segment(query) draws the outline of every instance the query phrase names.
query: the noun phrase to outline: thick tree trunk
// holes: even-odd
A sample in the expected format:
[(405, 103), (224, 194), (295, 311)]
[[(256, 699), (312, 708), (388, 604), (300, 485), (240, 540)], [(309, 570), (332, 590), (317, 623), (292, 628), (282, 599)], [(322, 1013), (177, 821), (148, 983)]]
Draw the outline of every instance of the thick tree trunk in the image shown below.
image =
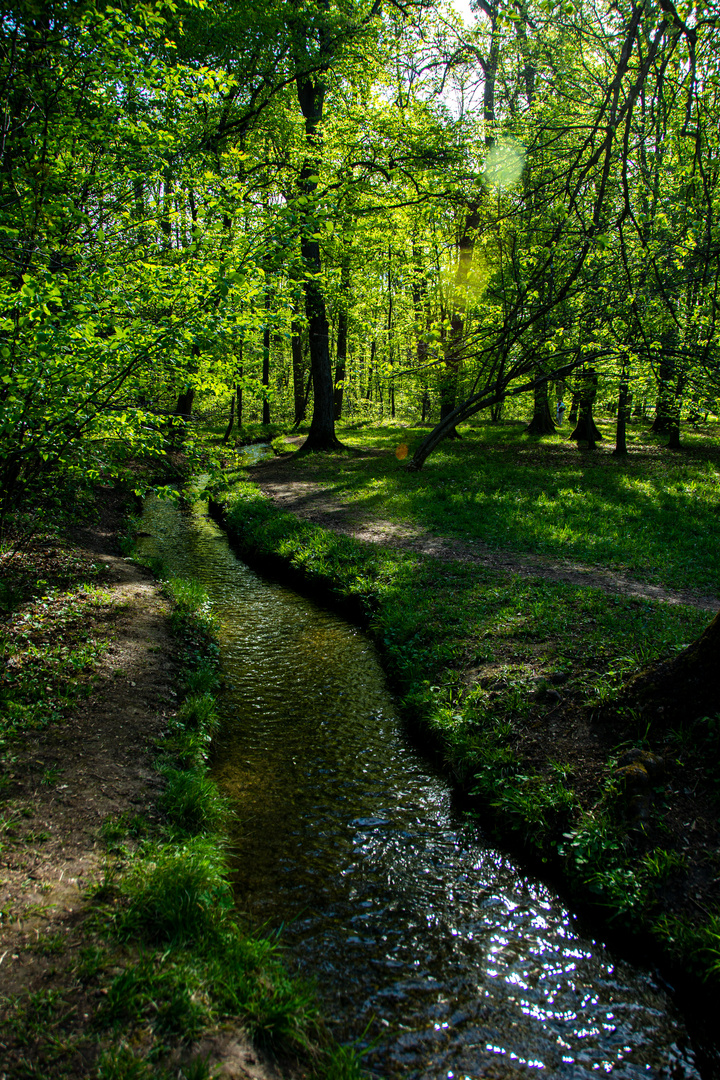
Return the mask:
[(681, 375), (677, 381), (669, 411), (668, 424), (669, 441), (668, 442), (668, 449), (677, 450), (681, 450), (680, 437), (680, 416), (683, 387), (683, 379)]
[(568, 422), (576, 425), (578, 417), (578, 411), (580, 400), (580, 393), (576, 391), (572, 394), (570, 411), (568, 417)]
[(674, 395), (672, 384), (675, 368), (674, 357), (664, 354), (660, 360), (658, 371), (658, 394), (656, 402), (655, 418), (650, 431), (657, 433), (664, 433), (670, 431), (672, 416)]
[(525, 433), (531, 435), (540, 435), (551, 434), (555, 432), (556, 426), (551, 414), (549, 405), (548, 382), (544, 381), (536, 386), (534, 392), (534, 405), (533, 418), (526, 428)]
[(325, 85), (322, 79), (314, 74), (299, 75), (296, 80), (298, 99), (305, 124), (306, 156), (301, 169), (299, 183), (300, 196), (306, 200), (299, 209), (301, 220), (301, 254), (306, 273), (304, 285), (313, 389), (313, 414), (308, 438), (298, 452), (324, 451), (342, 448), (335, 434), (334, 421), (334, 392), (329, 342), (329, 328), (325, 300), (320, 282), (322, 267), (319, 242), (316, 238), (320, 227), (315, 208), (317, 185), (317, 172), (321, 155), (321, 144), (318, 128), (322, 119)]
[(677, 450), (681, 450), (680, 437), (680, 427), (679, 414), (675, 412), (675, 415), (671, 416), (669, 423), (669, 434), (668, 449)]
[(587, 441), (589, 449), (594, 449), (595, 443), (602, 440), (602, 436), (595, 424), (592, 414), (592, 408), (597, 392), (597, 375), (594, 368), (590, 368), (582, 374), (582, 385), (580, 389), (579, 420), (569, 439), (576, 441)]
[(184, 392), (179, 395), (176, 406), (175, 415), (188, 420), (192, 417), (192, 409), (195, 392), (194, 387), (188, 386)]
[(671, 661), (652, 665), (629, 682), (612, 711), (621, 713), (627, 709), (639, 712), (644, 723), (652, 723), (670, 727), (680, 722), (690, 722), (704, 716), (712, 716), (720, 711), (720, 613), (718, 613), (700, 637)]

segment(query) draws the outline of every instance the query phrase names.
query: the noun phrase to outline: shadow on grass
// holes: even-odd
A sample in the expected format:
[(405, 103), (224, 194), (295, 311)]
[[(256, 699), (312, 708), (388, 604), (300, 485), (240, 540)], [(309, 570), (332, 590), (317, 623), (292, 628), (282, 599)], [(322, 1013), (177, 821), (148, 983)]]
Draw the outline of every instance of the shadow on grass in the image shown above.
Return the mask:
[(720, 593), (720, 566), (717, 562), (714, 536), (717, 508), (719, 447), (717, 440), (697, 434), (686, 451), (669, 452), (642, 431), (634, 431), (634, 447), (626, 459), (612, 456), (612, 439), (593, 453), (580, 449), (563, 435), (528, 440), (519, 425), (487, 426), (465, 431), (463, 440), (443, 443), (420, 473), (409, 473), (400, 466), (394, 452), (401, 442), (413, 446), (424, 433), (416, 429), (366, 428), (341, 435), (351, 445), (366, 452), (357, 456), (312, 461), (307, 469), (299, 465), (296, 476), (321, 481), (329, 497), (355, 508), (364, 516), (380, 517), (447, 535), (477, 540), (497, 548), (572, 559), (625, 571), (654, 584)]

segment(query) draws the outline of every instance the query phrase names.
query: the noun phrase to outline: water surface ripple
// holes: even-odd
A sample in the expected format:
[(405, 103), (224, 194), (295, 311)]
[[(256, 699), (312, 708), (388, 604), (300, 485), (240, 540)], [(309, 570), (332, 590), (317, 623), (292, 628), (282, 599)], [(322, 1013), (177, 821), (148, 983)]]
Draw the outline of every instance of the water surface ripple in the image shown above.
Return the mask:
[(232, 799), (236, 815), (233, 830), (238, 905), (257, 923), (281, 931), (291, 965), (314, 980), (339, 1039), (378, 1040), (366, 1061), (377, 1076), (449, 1080), (528, 1077), (690, 1078), (699, 1076), (683, 1022), (651, 974), (614, 959), (601, 944), (580, 935), (567, 908), (549, 888), (527, 876), (506, 856), (486, 845), (476, 826), (453, 813), (448, 787), (404, 740), (373, 647), (361, 632), (291, 591), (263, 580), (235, 558), (222, 532), (196, 507), (193, 513), (149, 499), (142, 524), (152, 535), (144, 551), (161, 557), (172, 574), (195, 577), (203, 583), (220, 624), (221, 661), (226, 687), (222, 695), (223, 733), (216, 752), (215, 778)]

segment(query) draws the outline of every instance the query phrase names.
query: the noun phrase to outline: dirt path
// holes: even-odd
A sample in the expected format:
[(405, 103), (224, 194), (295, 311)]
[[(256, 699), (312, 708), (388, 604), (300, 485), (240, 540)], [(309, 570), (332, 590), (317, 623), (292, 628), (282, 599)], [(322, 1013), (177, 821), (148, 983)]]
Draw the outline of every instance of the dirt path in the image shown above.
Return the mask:
[[(25, 1076), (47, 1054), (47, 1043), (28, 1044), (26, 1035), (13, 1038), (12, 1002), (15, 995), (62, 1001), (62, 1021), (50, 1014), (38, 1038), (61, 1036), (75, 1046), (72, 1061), (63, 1060), (62, 1075), (75, 1078), (96, 1075), (97, 1032), (92, 1025), (97, 1008), (107, 990), (77, 978), (78, 963), (96, 946), (90, 886), (101, 881), (112, 860), (100, 826), (122, 817), (125, 822), (140, 814), (148, 821), (158, 818), (157, 801), (162, 782), (153, 765), (157, 752), (154, 742), (176, 709), (179, 692), (177, 646), (168, 626), (169, 604), (148, 572), (108, 551), (112, 536), (75, 536), (86, 546), (82, 557), (89, 565), (103, 563), (102, 599), (83, 609), (82, 624), (102, 646), (94, 691), (65, 718), (13, 741), (0, 813), (0, 1014), (10, 1004), (8, 1024), (0, 1020), (0, 1077)], [(231, 1024), (206, 1035), (191, 1051), (204, 1057), (225, 1079), (278, 1080), (279, 1074)]]
[(585, 565), (571, 559), (554, 559), (532, 554), (523, 554), (495, 549), (478, 541), (468, 543), (366, 515), (356, 507), (343, 504), (332, 497), (321, 483), (296, 473), (287, 463), (289, 459), (281, 458), (250, 469), (251, 477), (278, 506), (323, 527), (361, 541), (413, 552), (442, 560), (472, 563), (498, 571), (567, 584), (599, 588), (609, 594), (629, 596), (672, 604), (682, 604), (715, 613), (720, 607), (720, 599), (692, 590), (674, 590), (637, 581), (621, 573)]
[(167, 604), (159, 594), (156, 583), (135, 566), (118, 557), (104, 555), (99, 558), (108, 566), (109, 600), (97, 614), (98, 621), (112, 623), (112, 640), (101, 661), (99, 689), (65, 721), (25, 737), (10, 774), (11, 842), (3, 853), (0, 905), (6, 918), (1, 955), (3, 992), (13, 993), (44, 979), (48, 965), (42, 963), (42, 953), (23, 948), (44, 936), (66, 934), (71, 948), (74, 930), (88, 908), (83, 892), (101, 873), (105, 846), (99, 843), (98, 830), (104, 818), (126, 812), (151, 816), (160, 778), (152, 768), (152, 742), (164, 725), (164, 712), (173, 699), (173, 666), (167, 662), (173, 651), (166, 627)]

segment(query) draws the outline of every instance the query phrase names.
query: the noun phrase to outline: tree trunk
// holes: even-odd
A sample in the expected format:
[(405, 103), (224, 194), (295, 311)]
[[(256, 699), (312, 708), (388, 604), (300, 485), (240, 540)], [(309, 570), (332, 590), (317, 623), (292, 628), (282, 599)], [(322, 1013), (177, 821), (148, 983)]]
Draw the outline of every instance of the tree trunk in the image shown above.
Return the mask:
[[(451, 414), (437, 424), (416, 449), (411, 460), (405, 467), (409, 471), (419, 471), (427, 458), (440, 443), (447, 437), (450, 430), (455, 424), (463, 422), (484, 409), (489, 408), (511, 397), (515, 397), (533, 390), (538, 380), (534, 378), (532, 381), (516, 386), (512, 390), (508, 389), (507, 383), (487, 383), (483, 389), (459, 404)], [(569, 364), (555, 372), (555, 377), (566, 377), (574, 368), (575, 364)]]
[(674, 396), (672, 386), (675, 365), (673, 357), (663, 353), (660, 360), (658, 371), (658, 394), (656, 403), (655, 418), (651, 428), (652, 433), (664, 433), (670, 430)]
[(526, 428), (525, 433), (531, 435), (543, 435), (555, 433), (556, 426), (551, 414), (549, 405), (548, 384), (546, 379), (536, 386), (534, 392), (534, 407), (533, 418)]
[(236, 391), (233, 391), (230, 404), (230, 411), (229, 420), (222, 441), (223, 445), (227, 443), (230, 437), (234, 425), (236, 397)]
[[(236, 383), (237, 415), (237, 425), (239, 431), (242, 425), (243, 409), (243, 394), (242, 381)], [(243, 351), (243, 342), (240, 342), (240, 348), (239, 357), (241, 361), (238, 368), (238, 376), (241, 381), (243, 374), (243, 365), (242, 361)]]
[(299, 322), (294, 320), (292, 326), (292, 336), (291, 340), (292, 352), (293, 383), (294, 399), (294, 425), (298, 425), (305, 419), (306, 401), (304, 390), (304, 380), (302, 346)]
[(262, 419), (263, 425), (270, 425), (270, 407), (268, 395), (269, 389), (270, 355), (270, 345), (271, 333), (269, 321), (269, 292), (266, 296), (266, 322), (263, 329), (262, 374), (262, 384), (264, 389), (263, 396)]
[(579, 418), (576, 426), (569, 438), (575, 441), (587, 441), (589, 449), (594, 449), (595, 443), (602, 440), (602, 436), (595, 424), (592, 414), (592, 408), (597, 392), (597, 374), (592, 367), (581, 374), (582, 382), (580, 391)]
[(670, 661), (652, 665), (629, 682), (612, 711), (621, 713), (628, 708), (639, 712), (644, 724), (651, 722), (671, 727), (680, 722), (688, 722), (720, 712), (720, 611), (699, 638)]
[(580, 394), (578, 391), (574, 391), (571, 400), (571, 406), (567, 421), (572, 424), (577, 424), (579, 403), (580, 403)]
[(349, 260), (344, 258), (341, 270), (341, 292), (337, 339), (335, 379), (334, 384), (334, 421), (340, 421), (342, 414), (344, 383), (346, 372), (348, 318), (347, 305), (350, 286), (350, 271)]
[(668, 449), (677, 450), (681, 450), (680, 439), (680, 415), (683, 386), (683, 380), (682, 376), (678, 378), (673, 397), (669, 411), (668, 422), (668, 430), (669, 436)]
[(185, 391), (178, 396), (175, 415), (183, 418), (188, 421), (192, 415), (192, 407), (195, 394), (195, 390), (193, 386), (188, 386)]
[[(446, 346), (444, 370), (440, 384), (441, 410), (441, 422), (455, 409), (457, 398), (457, 390), (462, 358), (467, 302), (467, 290), (479, 220), (478, 205), (471, 205), (465, 217), (462, 234), (458, 242), (458, 259), (455, 277), (449, 338)], [(459, 434), (454, 427), (447, 437), (458, 438)]]
[(299, 185), (300, 196), (306, 200), (298, 207), (301, 233), (301, 252), (305, 272), (304, 288), (313, 389), (313, 414), (308, 438), (298, 452), (325, 451), (342, 448), (335, 434), (334, 419), (334, 392), (329, 344), (329, 329), (325, 300), (321, 284), (322, 265), (319, 242), (316, 238), (320, 227), (316, 209), (317, 175), (321, 154), (321, 141), (318, 129), (322, 116), (325, 91), (325, 84), (320, 76), (309, 73), (298, 75), (296, 81), (298, 100), (305, 123), (306, 155), (300, 172)]
[(365, 397), (367, 401), (372, 401), (372, 388), (375, 363), (376, 349), (376, 343), (374, 339), (371, 343), (369, 363), (367, 389)]
[(172, 172), (168, 164), (163, 171), (163, 188), (162, 213), (160, 221), (160, 225), (163, 236), (163, 246), (169, 249), (172, 244), (172, 222), (171, 218), (172, 210), (173, 182)]
[(429, 414), (430, 404), (429, 396), (427, 386), (423, 386), (422, 405), (421, 423), (425, 423)]

